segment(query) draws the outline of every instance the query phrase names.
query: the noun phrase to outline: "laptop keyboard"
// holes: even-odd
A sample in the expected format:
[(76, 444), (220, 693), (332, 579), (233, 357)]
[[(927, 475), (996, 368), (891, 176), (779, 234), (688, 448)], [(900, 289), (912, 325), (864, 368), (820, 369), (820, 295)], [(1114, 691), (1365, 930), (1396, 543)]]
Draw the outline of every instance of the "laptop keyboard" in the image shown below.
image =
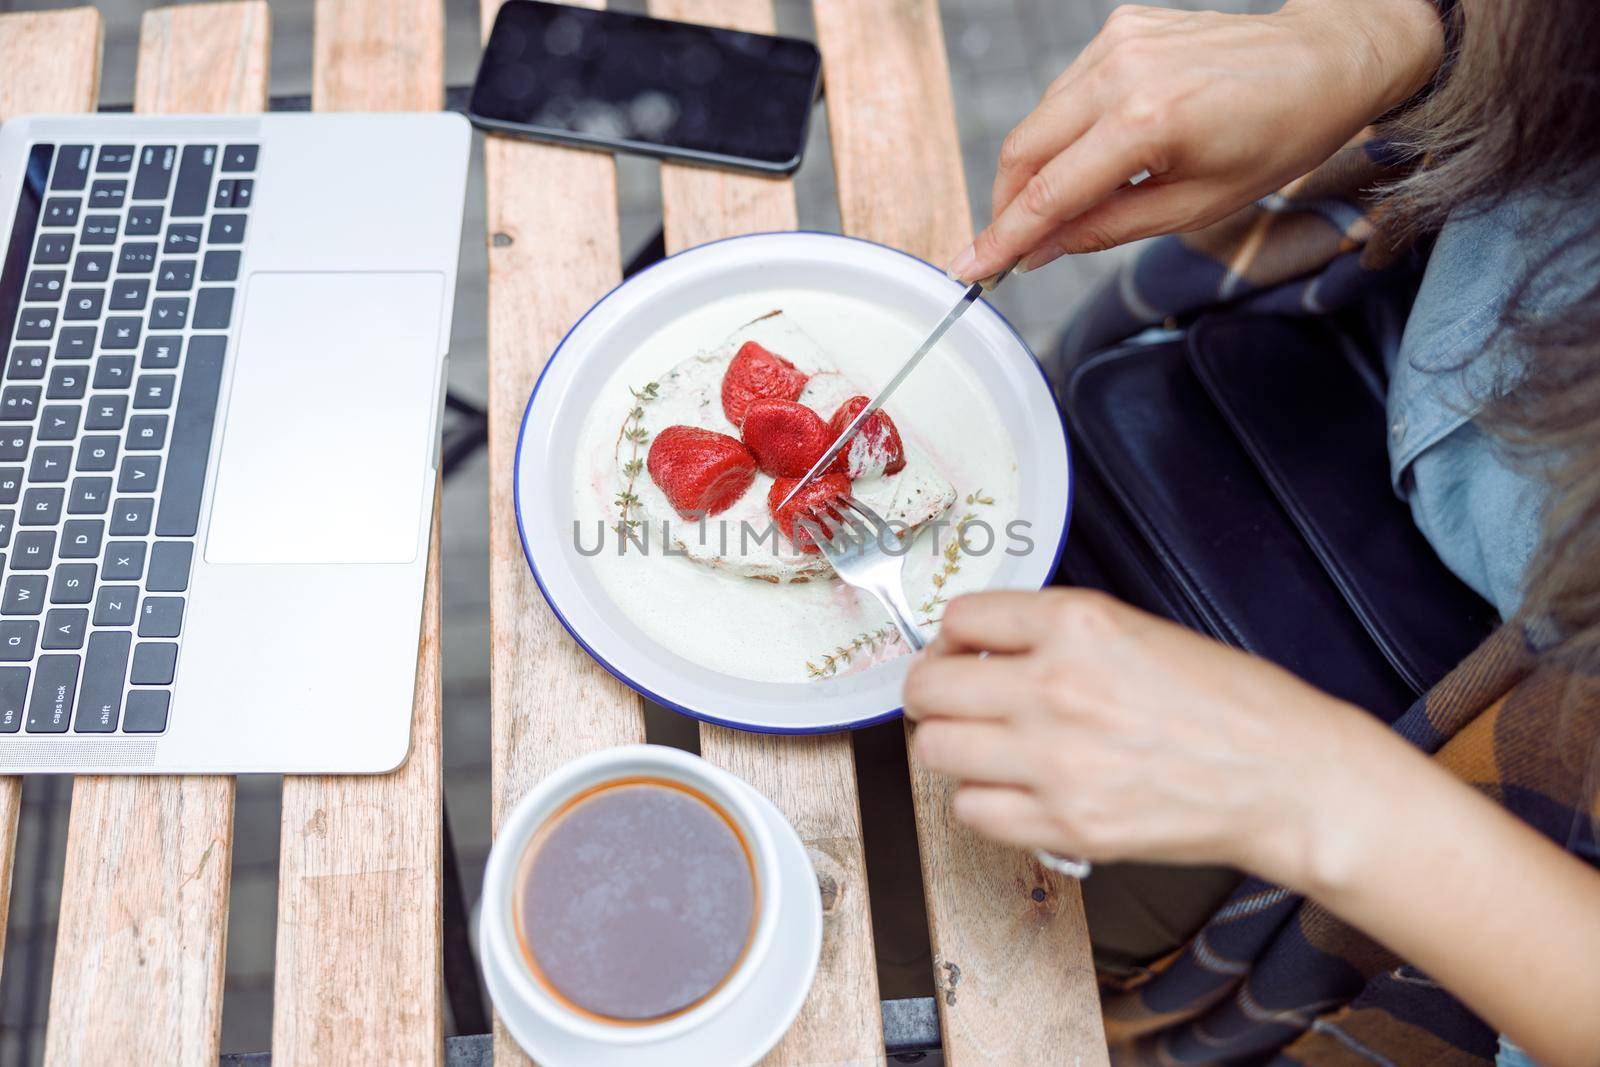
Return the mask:
[(0, 395), (0, 733), (153, 734), (167, 727), (209, 453), (260, 149), (254, 144), (184, 145), (115, 143), (33, 145), (0, 280), (0, 334), (8, 343)]

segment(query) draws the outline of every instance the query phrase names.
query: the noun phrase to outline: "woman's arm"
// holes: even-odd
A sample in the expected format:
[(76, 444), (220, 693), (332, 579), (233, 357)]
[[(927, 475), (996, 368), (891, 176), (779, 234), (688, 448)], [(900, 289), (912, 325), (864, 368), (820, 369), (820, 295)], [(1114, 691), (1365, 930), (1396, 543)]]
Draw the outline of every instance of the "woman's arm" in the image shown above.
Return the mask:
[(1423, 970), (1548, 1066), (1596, 1063), (1600, 1032), (1600, 876), (1430, 761), (1367, 714), (1310, 687), (1284, 670), (1093, 592), (1055, 588), (1042, 593), (987, 593), (953, 600), (938, 637), (907, 674), (906, 713), (917, 722), (913, 754), (932, 769), (964, 780), (955, 797), (956, 816), (999, 840), (1090, 858), (1232, 864), (1313, 897)]
[[(950, 267), (964, 281), (987, 276), (1020, 259), (1023, 270), (1036, 268), (1065, 253), (1096, 251), (1149, 235), (1197, 229), (1313, 170), (1371, 121), (1423, 87), (1441, 62), (1443, 30), (1431, 0), (1290, 0), (1280, 11), (1266, 15), (1239, 15), (1126, 6), (1115, 9), (1103, 29), (1004, 142), (992, 194), (993, 221)], [(1134, 188), (1127, 181), (1143, 170), (1151, 177)]]

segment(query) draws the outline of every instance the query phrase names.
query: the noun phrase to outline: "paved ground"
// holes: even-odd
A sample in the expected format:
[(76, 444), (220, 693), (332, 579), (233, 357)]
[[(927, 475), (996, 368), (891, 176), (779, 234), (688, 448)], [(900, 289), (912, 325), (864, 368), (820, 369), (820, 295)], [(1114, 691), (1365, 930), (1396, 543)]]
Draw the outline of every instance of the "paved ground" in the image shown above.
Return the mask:
[[(988, 219), (988, 189), (1001, 139), (1099, 27), (1114, 0), (941, 0), (974, 219)], [(464, 465), (447, 484), (444, 503), (445, 725), (444, 752), (447, 800), (469, 893), (474, 896), (489, 842), (488, 582), (486, 465), (481, 454)], [(42, 1048), (70, 782), (35, 776), (25, 786), (12, 904), (0, 991), (0, 1064), (36, 1063)], [(270, 1040), (280, 786), (276, 778), (256, 777), (239, 781), (222, 1043), (225, 1052), (266, 1049)], [(868, 819), (885, 828), (871, 878), (884, 951), (885, 995), (926, 991), (920, 912), (902, 895), (916, 893), (914, 852), (907, 846), (893, 731), (866, 739), (858, 754), (870, 806), (883, 809)], [(485, 389), (485, 262), (481, 176), (471, 181), (452, 348), (452, 389), (481, 402)], [(1068, 260), (999, 294), (997, 303), (1039, 353), (1047, 350), (1068, 309), (1123, 253)], [(272, 88), (274, 95), (307, 93), (310, 81), (312, 0), (274, 1)], [(106, 44), (102, 97), (107, 104), (131, 100), (139, 16), (150, 5), (141, 0), (105, 0)], [(821, 112), (798, 182), (801, 226), (825, 230), (838, 228), (825, 117)], [(626, 157), (620, 161), (624, 251), (643, 245), (660, 224), (656, 164)], [(470, 83), (478, 53), (476, 4), (448, 0), (447, 82)], [(780, 32), (811, 36), (809, 5), (803, 0), (778, 0)], [(1278, 6), (1273, 0), (1172, 1), (1172, 6), (1262, 10)], [(68, 6), (55, 0), (0, 0), (0, 11)], [(882, 937), (897, 917), (902, 937)], [(642, 11), (642, 0), (613, 5)]]

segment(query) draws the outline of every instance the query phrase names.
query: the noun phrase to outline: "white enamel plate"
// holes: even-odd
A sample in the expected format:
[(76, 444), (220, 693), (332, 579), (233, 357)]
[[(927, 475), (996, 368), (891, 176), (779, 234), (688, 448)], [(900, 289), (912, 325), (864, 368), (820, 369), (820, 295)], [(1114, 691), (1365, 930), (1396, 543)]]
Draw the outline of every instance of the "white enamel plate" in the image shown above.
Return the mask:
[[(625, 360), (662, 336), (683, 336), (705, 311), (703, 348), (711, 348), (741, 322), (770, 308), (777, 298), (807, 308), (806, 329), (845, 331), (850, 308), (880, 309), (903, 321), (906, 341), (888, 345), (858, 384), (874, 390), (955, 302), (963, 288), (931, 265), (893, 249), (860, 240), (822, 233), (774, 233), (735, 238), (697, 247), (640, 272), (607, 295), (576, 324), (553, 353), (529, 400), (519, 438), (515, 468), (516, 508), (524, 549), (536, 580), (554, 612), (576, 640), (608, 671), (650, 699), (697, 718), (747, 730), (796, 733), (823, 732), (869, 725), (899, 715), (907, 656), (854, 672), (802, 682), (755, 681), (712, 670), (661, 644), (631, 619), (603, 583), (575, 530), (575, 462), (592, 411), (615, 404), (618, 374)], [(1017, 460), (1016, 508), (1004, 520), (1025, 522), (1031, 549), (1001, 554), (989, 588), (1037, 589), (1048, 583), (1058, 562), (1067, 527), (1071, 492), (1066, 440), (1052, 393), (1027, 346), (998, 312), (980, 301), (949, 331), (937, 352), (966, 366), (964, 377), (981, 384)], [(932, 357), (907, 383), (908, 392), (919, 375), (937, 374)], [(708, 572), (707, 581), (751, 581)], [(918, 426), (923, 437), (941, 428)]]

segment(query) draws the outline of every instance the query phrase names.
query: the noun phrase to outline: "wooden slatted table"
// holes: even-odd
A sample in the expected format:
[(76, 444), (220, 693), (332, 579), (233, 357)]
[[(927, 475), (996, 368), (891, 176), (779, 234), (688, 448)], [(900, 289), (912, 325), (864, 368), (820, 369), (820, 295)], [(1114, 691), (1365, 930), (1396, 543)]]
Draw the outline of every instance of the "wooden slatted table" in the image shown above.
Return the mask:
[[(511, 495), (513, 456), (522, 409), (546, 357), (585, 309), (621, 279), (614, 163), (610, 156), (489, 136), (485, 144), (488, 200), (493, 760), (494, 820), (559, 764), (597, 748), (644, 740), (641, 702), (570, 641), (542, 600), (522, 556)], [(439, 613), (438, 518), (432, 541), (409, 762), (390, 776), (289, 778), (284, 784), (273, 1043), (280, 1064), (442, 1062)], [(192, 777), (81, 777), (75, 780), (46, 1052), (48, 1063), (217, 1064), (234, 802), (232, 778)], [(950, 819), (948, 784), (914, 769), (912, 775), (942, 1035), (949, 1063), (1105, 1063), (1106, 1054), (1077, 885), (1054, 878), (1023, 854), (979, 841)], [(942, 262), (972, 233), (935, 0), (814, 0), (844, 230)], [(701, 752), (770, 795), (802, 834), (825, 892), (825, 941), (819, 974), (800, 1018), (767, 1062), (782, 1064), (880, 1064), (885, 1059), (855, 773), (848, 736), (778, 737), (702, 727)], [(313, 102), (317, 109), (433, 109), (444, 93), (442, 0), (317, 0)], [(141, 112), (254, 112), (266, 107), (271, 18), (262, 0), (157, 9), (142, 24), (135, 106)], [(91, 110), (98, 96), (102, 26), (97, 12), (87, 9), (0, 17), (0, 120), (22, 112)], [(790, 182), (667, 165), (661, 174), (666, 241), (671, 252), (740, 232), (794, 228), (796, 203)], [(649, 0), (654, 14), (770, 31), (771, 0)], [(8, 900), (21, 782), (0, 779), (0, 932)], [(497, 1064), (527, 1062), (497, 1022), (493, 1048)], [(484, 0), (481, 27), (486, 34), (499, 0)]]

